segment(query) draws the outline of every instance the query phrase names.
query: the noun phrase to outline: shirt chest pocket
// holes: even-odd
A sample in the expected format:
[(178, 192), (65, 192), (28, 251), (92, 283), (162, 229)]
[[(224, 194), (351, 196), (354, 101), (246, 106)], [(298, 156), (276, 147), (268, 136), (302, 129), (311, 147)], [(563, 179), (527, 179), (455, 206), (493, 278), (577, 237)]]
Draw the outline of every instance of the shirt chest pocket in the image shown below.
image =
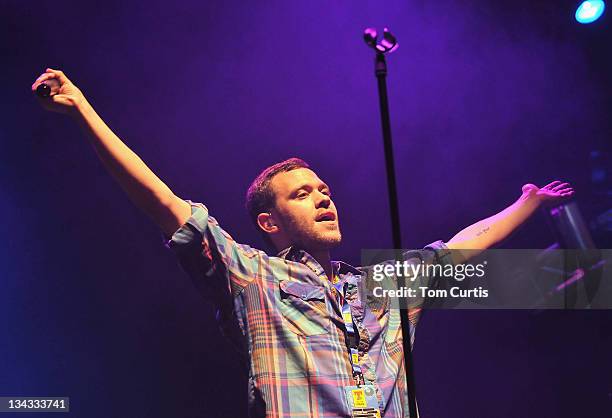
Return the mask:
[(331, 323), (325, 300), (325, 288), (322, 286), (316, 286), (298, 282), (284, 281), (280, 283), (280, 295), (281, 299), (280, 308), (286, 328), (293, 333), (305, 336), (319, 335), (328, 333)]

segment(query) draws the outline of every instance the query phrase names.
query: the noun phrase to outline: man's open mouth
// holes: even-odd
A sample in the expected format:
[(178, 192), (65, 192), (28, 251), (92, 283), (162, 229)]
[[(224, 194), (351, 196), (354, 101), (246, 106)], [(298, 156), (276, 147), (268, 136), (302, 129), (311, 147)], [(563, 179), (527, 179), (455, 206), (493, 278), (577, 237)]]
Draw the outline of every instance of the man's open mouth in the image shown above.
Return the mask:
[(335, 221), (336, 219), (335, 213), (331, 211), (327, 211), (318, 215), (315, 220), (317, 222), (324, 222)]

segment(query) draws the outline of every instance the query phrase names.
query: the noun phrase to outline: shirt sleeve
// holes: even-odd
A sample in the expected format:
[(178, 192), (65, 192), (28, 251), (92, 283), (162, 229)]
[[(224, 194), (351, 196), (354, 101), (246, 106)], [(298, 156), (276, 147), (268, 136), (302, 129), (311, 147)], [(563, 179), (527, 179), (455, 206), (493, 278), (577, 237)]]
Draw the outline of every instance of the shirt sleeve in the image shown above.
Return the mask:
[(253, 248), (249, 246), (236, 243), (232, 237), (220, 227), (218, 223), (213, 217), (209, 216), (208, 209), (201, 203), (188, 202), (191, 206), (191, 217), (172, 236), (166, 243), (167, 247), (175, 253), (181, 266), (191, 278), (196, 286), (205, 297), (217, 303), (227, 300), (230, 295), (235, 296), (260, 275), (267, 255), (262, 251)]
[[(410, 250), (403, 253), (404, 260), (410, 263), (421, 264), (438, 264), (443, 267), (453, 263), (450, 250), (443, 241), (439, 240), (432, 243), (426, 246), (421, 250)], [(410, 323), (411, 342), (414, 343), (414, 337), (415, 329), (421, 313), (425, 300), (425, 298), (412, 298), (412, 302), (408, 312)], [(430, 277), (426, 275), (421, 275), (412, 283), (418, 286), (425, 286), (429, 288), (437, 288), (439, 277)]]
[[(423, 274), (426, 266), (439, 263), (442, 267), (452, 264), (451, 252), (443, 241), (436, 241), (421, 249), (409, 250), (402, 253), (402, 260), (392, 259), (362, 268), (366, 282), (367, 299), (371, 309), (378, 310), (380, 314), (388, 314), (385, 341), (391, 341), (401, 345), (402, 331), (400, 310), (406, 308), (403, 302), (408, 304), (407, 308), (408, 313), (410, 338), (411, 344), (414, 344), (416, 326), (425, 302), (425, 298), (421, 297), (419, 286), (435, 287), (439, 284), (437, 278)], [(406, 292), (396, 296), (376, 294), (382, 289), (393, 291), (402, 290), (404, 288), (412, 289), (413, 293), (409, 297)], [(397, 271), (397, 263), (401, 265)], [(389, 265), (394, 267), (387, 270)]]

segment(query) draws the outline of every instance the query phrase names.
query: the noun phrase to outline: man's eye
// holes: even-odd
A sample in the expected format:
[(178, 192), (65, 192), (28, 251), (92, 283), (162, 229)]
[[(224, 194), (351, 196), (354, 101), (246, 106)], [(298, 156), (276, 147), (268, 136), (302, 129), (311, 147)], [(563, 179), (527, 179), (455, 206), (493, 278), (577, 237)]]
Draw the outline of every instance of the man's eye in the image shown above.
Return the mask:
[(298, 193), (296, 197), (299, 199), (302, 199), (307, 197), (309, 195), (305, 192), (300, 192), (302, 193)]

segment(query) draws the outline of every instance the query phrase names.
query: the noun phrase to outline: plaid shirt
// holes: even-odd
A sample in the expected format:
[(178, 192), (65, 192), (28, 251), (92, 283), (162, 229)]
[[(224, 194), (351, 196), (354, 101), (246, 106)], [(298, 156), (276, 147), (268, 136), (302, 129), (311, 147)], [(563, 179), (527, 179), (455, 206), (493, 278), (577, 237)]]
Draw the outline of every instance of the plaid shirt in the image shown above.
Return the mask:
[[(167, 246), (175, 251), (183, 268), (190, 276), (203, 295), (217, 305), (220, 324), (224, 334), (242, 348), (249, 372), (249, 411), (251, 417), (351, 417), (343, 387), (355, 385), (347, 347), (341, 310), (335, 291), (319, 263), (305, 251), (290, 247), (274, 257), (254, 248), (236, 243), (219, 225), (204, 205), (190, 202), (192, 209), (192, 216), (168, 241)], [(366, 382), (375, 385), (383, 417), (409, 417), (399, 309), (390, 309), (389, 299), (374, 298), (368, 294), (364, 279), (368, 268), (355, 268), (343, 262), (333, 262), (333, 267), (340, 280), (347, 283), (346, 295), (359, 336), (359, 362)], [(439, 240), (420, 251), (411, 251), (404, 256), (414, 262), (448, 262), (448, 248)], [(410, 313), (412, 340), (419, 309), (412, 309)]]

